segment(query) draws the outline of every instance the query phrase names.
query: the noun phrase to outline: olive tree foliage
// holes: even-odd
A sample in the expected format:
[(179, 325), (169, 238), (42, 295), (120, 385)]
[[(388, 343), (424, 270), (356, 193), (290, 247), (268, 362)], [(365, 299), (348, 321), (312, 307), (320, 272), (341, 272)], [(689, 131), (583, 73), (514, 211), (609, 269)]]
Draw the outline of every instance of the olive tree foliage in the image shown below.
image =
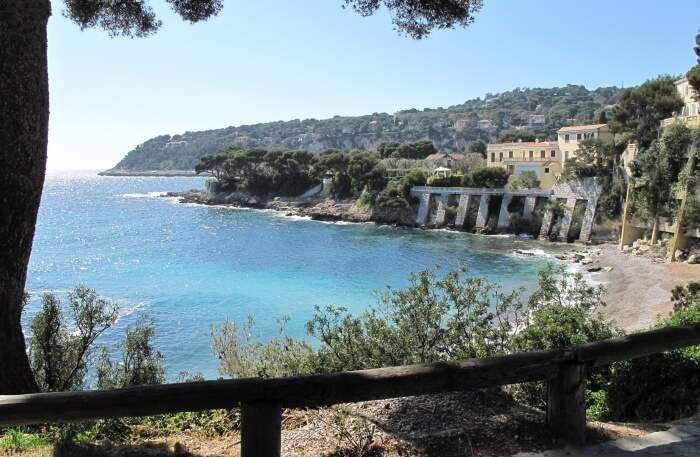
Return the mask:
[(698, 63), (689, 70), (686, 75), (691, 86), (695, 91), (695, 96), (696, 100), (700, 100), (700, 32), (695, 37), (695, 41), (696, 45), (694, 48), (695, 55), (696, 53)]
[(213, 343), (221, 374), (234, 377), (255, 376), (285, 376), (454, 360), (505, 354), (520, 350), (550, 349), (608, 337), (616, 332), (595, 313), (604, 305), (602, 300), (603, 288), (590, 286), (579, 274), (571, 274), (559, 269), (547, 268), (540, 273), (537, 290), (526, 300), (522, 290), (508, 291), (484, 279), (468, 275), (465, 269), (461, 268), (441, 275), (435, 270), (424, 270), (410, 276), (408, 287), (401, 289), (388, 288), (378, 296), (378, 302), (360, 315), (352, 315), (345, 308), (336, 306), (317, 307), (314, 315), (306, 325), (307, 334), (318, 343), (314, 345), (284, 336), (264, 343), (254, 333), (251, 321), (241, 326), (229, 322), (213, 329)]
[(675, 85), (675, 78), (668, 76), (661, 76), (655, 79), (648, 80), (638, 87), (625, 90), (621, 96), (618, 103), (613, 109), (613, 118), (610, 124), (613, 132), (631, 132), (633, 138), (638, 142), (640, 149), (645, 149), (658, 137), (659, 127), (661, 120), (669, 117), (675, 112), (680, 110), (683, 106), (683, 102), (677, 92)]
[(107, 348), (102, 347), (96, 364), (97, 384), (98, 389), (110, 389), (149, 384), (159, 384), (164, 382), (165, 378), (164, 356), (153, 347), (153, 339), (155, 332), (152, 320), (142, 314), (133, 326), (127, 327), (124, 340), (120, 342), (117, 348), (119, 355), (116, 360), (112, 359)]
[(60, 302), (53, 294), (44, 294), (42, 298), (42, 308), (29, 322), (29, 358), (35, 378), (42, 391), (55, 391), (74, 390), (82, 387), (85, 374), (92, 359), (96, 339), (116, 322), (118, 314), (117, 306), (106, 300), (99, 298), (94, 290), (81, 286), (69, 294), (65, 313)]
[(534, 171), (525, 171), (516, 176), (512, 176), (508, 183), (508, 188), (516, 190), (521, 189), (535, 189), (540, 187), (541, 183)]

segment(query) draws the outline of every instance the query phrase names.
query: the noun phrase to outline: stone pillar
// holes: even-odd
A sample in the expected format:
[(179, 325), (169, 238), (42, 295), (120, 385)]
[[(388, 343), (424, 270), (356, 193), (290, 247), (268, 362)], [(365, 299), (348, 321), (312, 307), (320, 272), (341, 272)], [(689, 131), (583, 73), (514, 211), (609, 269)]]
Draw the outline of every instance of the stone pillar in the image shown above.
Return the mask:
[(435, 225), (439, 227), (445, 225), (446, 217), (446, 210), (448, 206), (449, 194), (441, 194), (438, 200), (438, 203), (436, 215)]
[(457, 228), (462, 228), (464, 225), (469, 206), (470, 196), (469, 194), (461, 194), (459, 200), (459, 204), (455, 224)]
[(427, 222), (428, 215), (430, 207), (431, 194), (427, 192), (420, 194), (420, 202), (418, 212), (416, 219), (416, 223), (420, 226), (425, 226)]
[(595, 217), (597, 203), (597, 199), (589, 199), (586, 206), (585, 213), (583, 218), (581, 232), (579, 237), (579, 241), (584, 242), (589, 242), (590, 240)]
[(528, 220), (532, 217), (533, 212), (536, 205), (536, 197), (534, 196), (527, 196), (525, 200), (523, 212), (523, 219)]
[[(544, 213), (542, 223), (540, 230), (539, 239), (542, 240), (548, 240), (549, 236), (549, 231), (552, 223), (553, 215), (553, 211), (551, 208), (547, 208)], [(550, 205), (556, 203), (557, 199), (554, 197), (550, 197), (548, 201)]]
[(480, 195), (480, 202), (476, 222), (475, 229), (481, 229), (485, 228), (488, 221), (488, 208), (490, 199), (490, 195)]
[(559, 236), (560, 240), (566, 242), (568, 239), (568, 235), (571, 225), (573, 218), (573, 214), (577, 199), (576, 197), (569, 197), (566, 201), (565, 209), (561, 224)]
[(512, 194), (504, 193), (502, 199), (497, 226), (497, 229), (501, 230), (509, 228), (510, 223), (510, 214), (508, 211), (508, 207), (512, 200)]

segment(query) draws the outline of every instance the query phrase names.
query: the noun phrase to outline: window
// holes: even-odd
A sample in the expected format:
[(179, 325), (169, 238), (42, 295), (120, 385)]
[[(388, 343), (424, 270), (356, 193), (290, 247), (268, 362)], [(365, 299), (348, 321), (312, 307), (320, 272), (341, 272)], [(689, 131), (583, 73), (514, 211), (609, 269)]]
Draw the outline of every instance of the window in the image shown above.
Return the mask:
[(582, 134), (578, 133), (576, 136), (576, 138), (577, 140), (581, 140), (582, 138)]
[(551, 158), (555, 158), (556, 156), (556, 150), (551, 150), (550, 155)]
[(546, 153), (545, 150), (541, 150), (540, 153), (540, 158), (544, 158), (546, 157)]
[(567, 144), (570, 140), (570, 138), (569, 134), (565, 134), (567, 135), (564, 135), (564, 140)]
[(493, 151), (491, 154), (491, 162), (495, 162), (495, 154)]
[(533, 157), (533, 152), (531, 149), (529, 152), (529, 159), (531, 160)]
[(550, 168), (549, 167), (545, 167), (544, 169), (544, 173), (547, 174), (551, 173), (550, 172)]
[(513, 151), (511, 150), (512, 151), (508, 151), (508, 157), (512, 159), (513, 157)]
[(503, 160), (503, 152), (499, 152), (499, 161), (502, 162)]

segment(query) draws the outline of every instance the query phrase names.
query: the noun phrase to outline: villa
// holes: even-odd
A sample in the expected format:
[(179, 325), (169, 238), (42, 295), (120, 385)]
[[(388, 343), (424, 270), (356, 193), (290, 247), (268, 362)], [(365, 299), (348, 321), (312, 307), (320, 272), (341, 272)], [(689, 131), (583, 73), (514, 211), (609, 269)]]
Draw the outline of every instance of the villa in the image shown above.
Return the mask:
[(695, 91), (690, 85), (686, 77), (676, 81), (675, 83), (677, 91), (684, 103), (682, 110), (673, 117), (662, 120), (661, 126), (665, 127), (675, 122), (679, 121), (691, 128), (700, 128), (700, 102), (696, 98), (697, 95)]
[(526, 171), (531, 171), (535, 173), (540, 181), (543, 189), (550, 189), (555, 183), (557, 178), (561, 173), (566, 160), (575, 157), (581, 141), (592, 139), (599, 139), (605, 141), (612, 140), (612, 134), (607, 124), (592, 124), (564, 127), (558, 130), (558, 141), (513, 142), (489, 144), (487, 148), (487, 166), (506, 168), (511, 175), (518, 175)]

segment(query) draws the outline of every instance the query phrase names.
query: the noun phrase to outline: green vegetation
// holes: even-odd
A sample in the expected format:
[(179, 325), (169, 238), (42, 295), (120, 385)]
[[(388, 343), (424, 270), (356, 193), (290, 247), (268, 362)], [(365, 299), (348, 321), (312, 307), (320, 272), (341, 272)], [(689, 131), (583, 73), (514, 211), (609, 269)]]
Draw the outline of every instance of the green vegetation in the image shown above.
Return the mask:
[(532, 171), (524, 171), (517, 176), (509, 178), (508, 187), (515, 190), (519, 189), (536, 189), (540, 187), (541, 183), (537, 177), (536, 173)]
[(466, 187), (489, 188), (501, 188), (505, 187), (508, 181), (509, 177), (507, 170), (499, 167), (480, 167), (465, 175), (462, 179), (462, 185)]
[[(554, 138), (557, 129), (565, 125), (593, 122), (600, 111), (617, 101), (622, 90), (614, 87), (600, 88), (590, 91), (582, 86), (571, 85), (557, 88), (520, 88), (498, 94), (491, 94), (446, 108), (400, 111), (392, 115), (384, 113), (353, 117), (336, 116), (325, 120), (308, 119), (274, 122), (170, 135), (163, 135), (147, 140), (128, 153), (114, 168), (129, 170), (191, 170), (204, 157), (225, 148), (304, 150), (318, 152), (330, 149), (379, 149), (392, 151), (381, 153), (384, 158), (395, 153), (413, 155), (408, 149), (400, 153), (393, 149), (395, 144), (426, 141), (441, 151), (462, 152), (471, 142), (495, 140), (501, 132), (513, 126), (526, 124), (529, 115), (535, 112), (546, 115), (546, 124), (534, 134), (542, 138)], [(492, 119), (496, 131), (490, 132), (478, 129), (477, 120)], [(453, 126), (457, 120), (466, 120), (467, 126), (458, 129)]]
[(424, 159), (437, 151), (431, 141), (419, 141), (406, 143), (394, 142), (385, 142), (378, 145), (376, 149), (382, 158)]

